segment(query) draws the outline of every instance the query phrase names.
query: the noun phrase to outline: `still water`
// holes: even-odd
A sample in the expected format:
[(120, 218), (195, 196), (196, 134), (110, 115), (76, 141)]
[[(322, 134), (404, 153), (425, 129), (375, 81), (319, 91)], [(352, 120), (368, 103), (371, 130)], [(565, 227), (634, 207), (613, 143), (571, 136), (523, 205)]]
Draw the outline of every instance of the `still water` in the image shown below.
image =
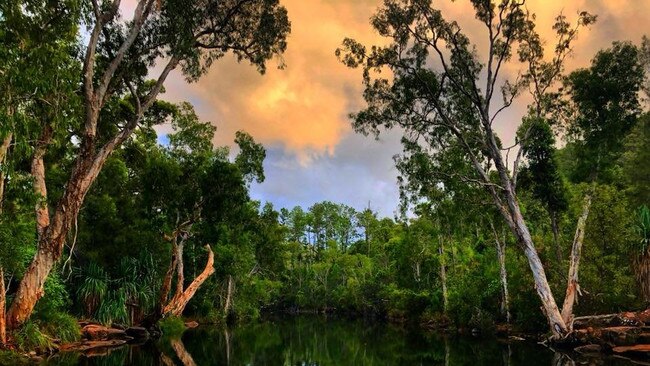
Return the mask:
[(143, 345), (123, 347), (93, 355), (61, 354), (48, 360), (47, 365), (209, 365), (253, 366), (264, 365), (306, 366), (355, 365), (379, 366), (390, 365), (444, 365), (474, 366), (491, 365), (517, 366), (612, 365), (633, 365), (621, 359), (577, 359), (575, 355), (559, 354), (537, 344), (524, 342), (507, 343), (492, 339), (445, 337), (416, 329), (409, 329), (383, 324), (369, 324), (361, 321), (335, 320), (316, 317), (299, 317), (244, 325), (227, 330), (204, 326), (186, 331), (180, 339), (160, 341)]

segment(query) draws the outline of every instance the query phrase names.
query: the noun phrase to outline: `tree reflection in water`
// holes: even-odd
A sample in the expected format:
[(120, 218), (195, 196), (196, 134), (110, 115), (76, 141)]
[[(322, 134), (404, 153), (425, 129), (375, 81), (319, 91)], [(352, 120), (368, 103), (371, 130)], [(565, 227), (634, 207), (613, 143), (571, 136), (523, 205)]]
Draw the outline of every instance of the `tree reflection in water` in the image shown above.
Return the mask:
[(589, 360), (577, 362), (574, 356), (558, 353), (536, 344), (524, 342), (509, 343), (490, 339), (444, 336), (434, 332), (425, 332), (419, 329), (338, 319), (328, 320), (318, 317), (300, 317), (288, 319), (279, 319), (244, 325), (228, 329), (211, 326), (204, 326), (186, 331), (181, 339), (164, 340), (142, 346), (120, 348), (100, 357), (91, 357), (64, 355), (51, 360), (48, 365), (134, 365), (231, 366), (257, 366), (261, 365), (310, 366), (358, 365), (362, 366), (415, 365), (463, 366), (542, 366), (573, 366), (577, 364), (593, 364), (609, 366), (632, 365), (622, 360), (610, 359)]

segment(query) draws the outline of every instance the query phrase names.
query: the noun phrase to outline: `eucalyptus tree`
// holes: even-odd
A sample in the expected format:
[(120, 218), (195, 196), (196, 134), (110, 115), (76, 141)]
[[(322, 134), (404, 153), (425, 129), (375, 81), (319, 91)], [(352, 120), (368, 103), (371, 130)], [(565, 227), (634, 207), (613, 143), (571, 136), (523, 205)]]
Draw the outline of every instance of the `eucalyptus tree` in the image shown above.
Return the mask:
[[(22, 279), (7, 316), (8, 325), (15, 329), (29, 318), (38, 299), (42, 296), (45, 279), (61, 256), (66, 238), (77, 216), (87, 193), (109, 156), (130, 137), (143, 121), (156, 118), (154, 105), (170, 73), (178, 68), (189, 81), (196, 80), (208, 71), (211, 64), (231, 52), (238, 61), (249, 62), (261, 72), (265, 71), (267, 60), (283, 53), (286, 48), (286, 38), (290, 28), (286, 10), (277, 0), (236, 0), (220, 1), (138, 0), (132, 19), (126, 22), (119, 19), (120, 0), (102, 1), (92, 0), (81, 5), (83, 22), (88, 28), (79, 75), (83, 112), (78, 116), (71, 116), (78, 145), (74, 153), (74, 162), (62, 195), (50, 208), (47, 203), (46, 171), (44, 161), (45, 152), (51, 147), (53, 126), (45, 121), (41, 129), (32, 159), (32, 172), (36, 194), (44, 198), (36, 210), (38, 250)], [(120, 119), (108, 121), (104, 118), (111, 108), (118, 108)]]
[[(558, 40), (552, 60), (545, 61), (540, 39), (535, 29), (534, 17), (528, 13), (523, 2), (504, 0), (498, 2), (486, 1), (472, 1), (477, 20), (484, 26), (485, 39), (479, 41), (486, 47), (482, 61), (476, 48), (457, 22), (445, 20), (440, 10), (433, 8), (430, 0), (385, 0), (384, 4), (371, 19), (374, 29), (391, 42), (386, 46), (368, 48), (349, 38), (336, 53), (348, 67), (363, 67), (366, 108), (353, 115), (353, 125), (360, 132), (378, 134), (381, 128), (401, 127), (404, 131), (403, 139), (405, 151), (424, 155), (435, 164), (450, 148), (459, 152), (459, 159), (473, 167), (470, 174), (458, 174), (463, 182), (484, 188), (516, 238), (528, 261), (543, 309), (554, 337), (564, 337), (571, 329), (571, 324), (562, 318), (521, 209), (516, 190), (522, 152), (518, 153), (510, 171), (510, 164), (495, 130), (495, 123), (503, 111), (511, 106), (527, 85), (549, 88), (561, 73), (563, 63), (579, 26), (591, 24), (596, 18), (586, 12), (580, 13), (576, 27), (571, 26), (564, 16), (559, 16), (554, 25)], [(502, 73), (506, 64), (512, 60), (516, 49), (521, 62), (528, 66), (522, 77), (512, 81), (503, 81)], [(498, 106), (499, 85), (502, 93), (502, 103)], [(384, 77), (380, 72), (390, 70), (391, 77)], [(494, 179), (490, 173), (491, 169), (497, 173)], [(534, 92), (534, 97), (545, 93)]]
[(42, 150), (38, 143), (32, 144), (37, 137), (35, 133), (44, 121), (61, 126), (66, 126), (66, 113), (74, 111), (77, 104), (74, 93), (76, 82), (73, 76), (80, 68), (73, 56), (75, 52), (75, 38), (79, 9), (78, 1), (74, 0), (53, 3), (45, 1), (29, 1), (3, 1), (0, 5), (0, 41), (3, 45), (0, 50), (0, 93), (3, 97), (0, 104), (0, 346), (6, 342), (5, 312), (6, 304), (5, 279), (17, 278), (24, 269), (23, 263), (31, 253), (31, 245), (34, 241), (33, 224), (33, 212), (37, 202), (31, 191), (31, 178), (24, 171), (26, 157), (31, 153), (40, 154)]

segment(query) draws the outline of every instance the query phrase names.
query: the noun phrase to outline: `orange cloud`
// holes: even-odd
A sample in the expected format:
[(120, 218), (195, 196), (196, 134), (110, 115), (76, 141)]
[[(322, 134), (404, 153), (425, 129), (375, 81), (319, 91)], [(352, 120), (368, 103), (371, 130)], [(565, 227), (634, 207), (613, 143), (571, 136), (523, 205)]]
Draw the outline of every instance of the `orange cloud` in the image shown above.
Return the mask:
[[(266, 75), (261, 76), (249, 65), (236, 63), (230, 56), (214, 64), (210, 72), (197, 83), (188, 85), (178, 77), (170, 81), (166, 98), (174, 100), (189, 100), (195, 104), (201, 117), (219, 125), (218, 144), (230, 143), (236, 130), (244, 129), (264, 144), (277, 144), (298, 155), (303, 163), (309, 162), (311, 156), (322, 154), (333, 154), (338, 143), (351, 131), (348, 113), (362, 105), (361, 93), (362, 89), (360, 71), (346, 68), (336, 60), (334, 52), (344, 37), (352, 37), (367, 45), (386, 43), (370, 28), (369, 19), (383, 1), (379, 0), (283, 0), (292, 23), (288, 49), (284, 57), (286, 69), (276, 71), (272, 61)], [(576, 54), (569, 61), (569, 68), (587, 66), (596, 51), (607, 46), (616, 39), (627, 39), (638, 42), (650, 21), (650, 0), (572, 0), (560, 2), (544, 0), (528, 0), (529, 10), (537, 14), (538, 29), (550, 45), (554, 44), (551, 27), (555, 16), (561, 12), (573, 20), (582, 9), (599, 15), (599, 22), (590, 30), (584, 30), (575, 44)], [(484, 53), (486, 35), (476, 20), (469, 1), (434, 1), (434, 6), (439, 6), (447, 18), (457, 20), (476, 43), (480, 55)], [(499, 128), (504, 141), (511, 140), (521, 115), (525, 109), (525, 104), (503, 116), (505, 120)], [(517, 64), (505, 69), (506, 74), (514, 75), (517, 71)]]

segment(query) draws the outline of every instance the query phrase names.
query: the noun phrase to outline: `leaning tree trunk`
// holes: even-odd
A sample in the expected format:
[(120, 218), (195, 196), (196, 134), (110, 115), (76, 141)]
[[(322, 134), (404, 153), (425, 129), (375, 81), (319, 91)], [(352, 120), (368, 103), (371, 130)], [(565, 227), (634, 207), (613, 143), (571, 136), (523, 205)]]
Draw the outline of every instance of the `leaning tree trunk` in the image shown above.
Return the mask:
[(552, 292), (542, 263), (535, 247), (527, 225), (522, 214), (515, 190), (516, 188), (517, 160), (512, 178), (510, 172), (503, 159), (500, 148), (492, 129), (490, 118), (485, 118), (489, 113), (485, 113), (482, 123), (486, 131), (490, 158), (492, 158), (502, 186), (495, 186), (492, 180), (476, 157), (472, 158), (473, 164), (485, 183), (485, 187), (494, 199), (495, 205), (505, 220), (523, 251), (528, 261), (534, 280), (535, 288), (542, 304), (542, 309), (547, 319), (553, 338), (563, 338), (570, 332), (563, 319)]
[(566, 293), (562, 310), (562, 317), (571, 330), (572, 327), (573, 309), (574, 304), (577, 303), (577, 297), (580, 293), (580, 289), (578, 275), (579, 267), (581, 256), (582, 246), (584, 238), (586, 223), (588, 218), (592, 199), (593, 188), (584, 198), (583, 211), (578, 221), (574, 239), (571, 252), (569, 272), (568, 275)]
[[(194, 295), (198, 289), (205, 281), (208, 277), (214, 273), (214, 254), (209, 245), (205, 246), (208, 251), (208, 259), (205, 267), (202, 273), (197, 276), (193, 281), (179, 296), (175, 296), (163, 309), (163, 315), (165, 316), (169, 315), (180, 316), (188, 303)], [(182, 258), (177, 258), (178, 261), (182, 261)]]
[(542, 309), (547, 319), (552, 334), (554, 338), (561, 338), (565, 336), (570, 332), (561, 314), (549, 285), (544, 268), (534, 244), (526, 223), (520, 210), (519, 204), (514, 194), (511, 189), (506, 191), (506, 197), (509, 208), (500, 210), (521, 246), (528, 261), (535, 283), (535, 288), (542, 304)]

